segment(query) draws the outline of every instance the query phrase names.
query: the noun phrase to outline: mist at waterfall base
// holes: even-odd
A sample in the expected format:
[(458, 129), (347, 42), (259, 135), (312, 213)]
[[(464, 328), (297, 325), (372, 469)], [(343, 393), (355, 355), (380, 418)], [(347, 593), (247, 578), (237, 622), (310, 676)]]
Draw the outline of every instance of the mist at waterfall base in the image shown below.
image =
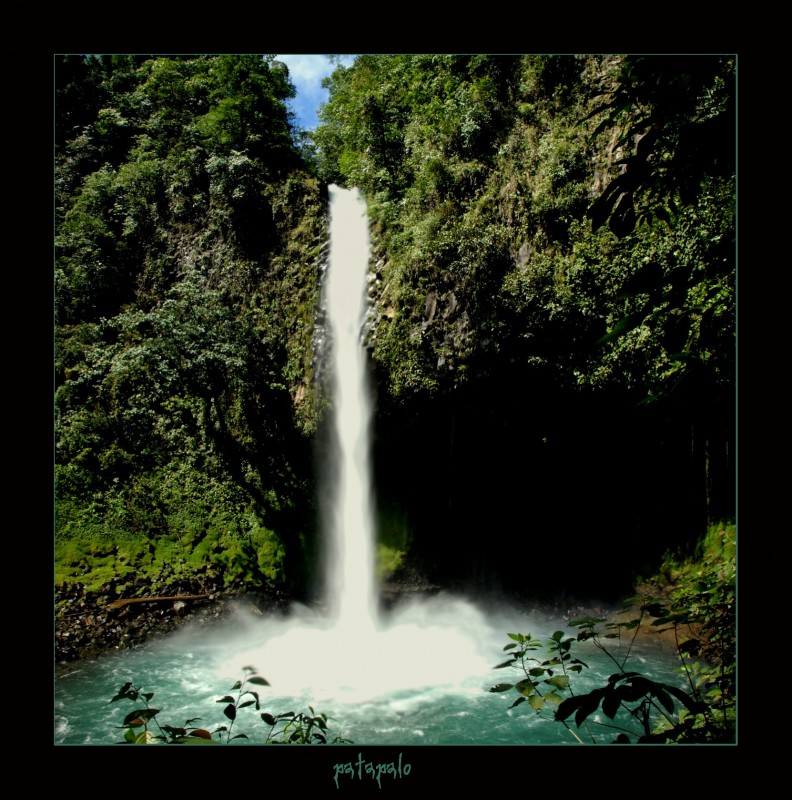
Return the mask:
[[(490, 685), (520, 680), (515, 669), (495, 670), (494, 666), (503, 660), (508, 631), (544, 637), (564, 627), (562, 619), (548, 619), (512, 607), (482, 608), (460, 598), (441, 594), (400, 602), (387, 612), (380, 609), (375, 573), (375, 536), (370, 463), (371, 404), (362, 334), (367, 307), (366, 298), (370, 240), (364, 203), (356, 191), (330, 187), (330, 258), (323, 292), (332, 365), (330, 369), (334, 451), (329, 465), (332, 490), (323, 512), (327, 567), (325, 603), (321, 609), (295, 605), (286, 614), (263, 617), (240, 611), (232, 622), (214, 627), (193, 625), (142, 649), (91, 661), (59, 679), (56, 694), (56, 742), (64, 744), (109, 744), (121, 739), (117, 727), (131, 708), (108, 700), (127, 680), (156, 695), (151, 704), (160, 709), (161, 724), (179, 725), (196, 716), (208, 730), (227, 722), (217, 701), (251, 665), (271, 686), (259, 688), (261, 710), (275, 714), (312, 708), (330, 717), (330, 734), (361, 744), (547, 744), (575, 742), (564, 728), (521, 707), (510, 709), (515, 693), (490, 694)], [(660, 679), (676, 681), (672, 656), (659, 640), (641, 640), (630, 663)], [(575, 678), (577, 693), (597, 687), (614, 669), (589, 641), (575, 651), (591, 668)], [(260, 743), (268, 731), (257, 712), (241, 710), (233, 731), (249, 735), (237, 743)]]

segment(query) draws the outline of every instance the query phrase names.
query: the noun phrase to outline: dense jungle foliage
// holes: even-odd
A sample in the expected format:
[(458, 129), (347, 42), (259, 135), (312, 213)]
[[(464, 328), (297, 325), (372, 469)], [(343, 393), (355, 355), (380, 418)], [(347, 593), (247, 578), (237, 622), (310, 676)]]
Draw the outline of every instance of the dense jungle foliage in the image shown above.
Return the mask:
[(56, 479), (56, 582), (79, 574), (90, 585), (147, 573), (159, 578), (209, 568), (223, 573), (228, 582), (278, 583), (303, 577), (307, 533), (311, 528), (309, 435), (314, 431), (312, 349), (319, 257), (325, 236), (325, 209), (318, 181), (307, 168), (295, 143), (285, 101), (295, 93), (284, 65), (254, 55), (205, 57), (65, 56), (56, 58)]
[(606, 591), (632, 570), (653, 567), (665, 550), (697, 539), (710, 521), (734, 515), (735, 215), (735, 59), (721, 56), (659, 57), (393, 55), (361, 57), (329, 78), (330, 98), (315, 136), (321, 177), (360, 186), (368, 197), (377, 252), (374, 298), (376, 317), (369, 336), (380, 389), (377, 460), (382, 505), (409, 509), (415, 555), (421, 554), (427, 569), (537, 590)]
[(607, 56), (365, 55), (328, 78), (330, 97), (312, 138), (294, 131), (285, 102), (294, 93), (286, 68), (269, 56), (69, 56), (56, 57), (56, 582), (81, 577), (97, 585), (116, 576), (213, 569), (229, 580), (305, 588), (314, 574), (316, 482), (312, 457), (322, 420), (312, 349), (326, 224), (325, 183), (359, 186), (368, 199), (375, 249), (369, 341), (377, 387), (375, 461), (381, 535), (432, 580), (534, 592), (619, 593), (638, 572), (654, 569), (663, 553), (696, 541), (709, 522), (735, 516), (735, 57), (726, 56)]

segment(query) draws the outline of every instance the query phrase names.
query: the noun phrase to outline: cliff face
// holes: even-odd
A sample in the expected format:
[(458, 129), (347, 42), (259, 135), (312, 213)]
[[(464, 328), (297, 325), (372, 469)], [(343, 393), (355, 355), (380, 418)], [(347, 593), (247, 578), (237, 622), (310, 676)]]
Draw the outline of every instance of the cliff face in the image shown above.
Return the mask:
[(418, 571), (427, 581), (577, 592), (613, 589), (666, 550), (698, 537), (708, 521), (734, 515), (734, 59), (724, 57), (364, 56), (333, 74), (314, 155), (294, 145), (284, 102), (293, 91), (283, 68), (267, 57), (63, 57), (56, 63), (57, 315), (56, 344), (56, 580), (81, 580), (93, 591), (113, 578), (131, 590), (139, 576), (155, 582), (162, 564), (221, 572), (229, 583), (307, 589), (317, 566), (314, 457), (323, 444), (314, 348), (326, 230), (326, 182), (360, 186), (368, 199), (373, 245), (369, 341), (377, 392), (375, 464), (384, 570)]
[(364, 56), (331, 77), (331, 97), (316, 135), (323, 174), (363, 187), (369, 201), (374, 243), (370, 345), (378, 379), (377, 482), (385, 507), (407, 510), (415, 554), (438, 576), (551, 585), (606, 584), (702, 531), (708, 521), (734, 514), (734, 60), (722, 57)]

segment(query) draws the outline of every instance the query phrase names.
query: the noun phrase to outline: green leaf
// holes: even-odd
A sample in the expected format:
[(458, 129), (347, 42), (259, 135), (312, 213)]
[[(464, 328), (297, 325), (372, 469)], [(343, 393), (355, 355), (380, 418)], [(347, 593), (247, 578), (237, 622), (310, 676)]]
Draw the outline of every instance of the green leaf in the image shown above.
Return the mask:
[(545, 683), (552, 685), (561, 690), (567, 690), (569, 683), (569, 676), (565, 675), (557, 675), (546, 680)]
[(546, 670), (541, 667), (535, 667), (528, 670), (529, 674), (535, 677), (541, 676), (545, 674)]
[(233, 704), (229, 704), (224, 708), (223, 712), (226, 717), (233, 721), (236, 717), (236, 708)]
[(513, 642), (508, 644), (503, 647), (503, 651), (508, 651), (518, 646), (517, 643)]
[(537, 694), (533, 694), (528, 698), (528, 702), (531, 707), (538, 711), (543, 709), (545, 704), (545, 699), (541, 696)]
[(497, 693), (506, 691), (513, 688), (514, 685), (509, 683), (500, 683), (491, 687), (488, 691), (493, 693)]
[(521, 634), (511, 633), (506, 634), (512, 639), (516, 641), (521, 643), (526, 641), (526, 639), (524, 635)]
[(563, 697), (557, 693), (552, 691), (545, 694), (544, 698), (546, 701), (556, 705), (560, 705), (563, 701)]
[(256, 685), (270, 686), (269, 682), (264, 678), (260, 676), (253, 676), (248, 679), (248, 683)]
[(568, 625), (575, 627), (585, 626), (590, 627), (596, 624), (607, 621), (605, 618), (586, 616), (569, 621)]
[(536, 691), (534, 682), (526, 679), (523, 679), (514, 686), (515, 690), (526, 697), (532, 694)]
[(560, 642), (564, 635), (564, 632), (559, 630), (560, 631), (555, 631), (551, 636), (550, 638), (556, 642)]

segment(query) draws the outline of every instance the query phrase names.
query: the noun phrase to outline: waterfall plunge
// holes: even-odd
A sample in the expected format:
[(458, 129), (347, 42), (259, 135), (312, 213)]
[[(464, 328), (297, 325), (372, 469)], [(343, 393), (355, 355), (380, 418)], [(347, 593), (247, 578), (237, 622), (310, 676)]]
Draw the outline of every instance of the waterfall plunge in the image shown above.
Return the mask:
[(369, 256), (369, 234), (365, 203), (356, 189), (345, 190), (333, 185), (329, 187), (330, 201), (330, 256), (325, 295), (332, 350), (332, 406), (334, 438), (332, 508), (324, 515), (330, 527), (326, 532), (329, 539), (327, 586), (329, 604), (337, 629), (363, 633), (376, 629), (378, 602), (375, 587), (374, 523), (371, 503), (369, 430), (371, 421), (371, 395), (367, 380), (365, 353), (361, 340), (361, 332), (367, 308), (366, 292)]

